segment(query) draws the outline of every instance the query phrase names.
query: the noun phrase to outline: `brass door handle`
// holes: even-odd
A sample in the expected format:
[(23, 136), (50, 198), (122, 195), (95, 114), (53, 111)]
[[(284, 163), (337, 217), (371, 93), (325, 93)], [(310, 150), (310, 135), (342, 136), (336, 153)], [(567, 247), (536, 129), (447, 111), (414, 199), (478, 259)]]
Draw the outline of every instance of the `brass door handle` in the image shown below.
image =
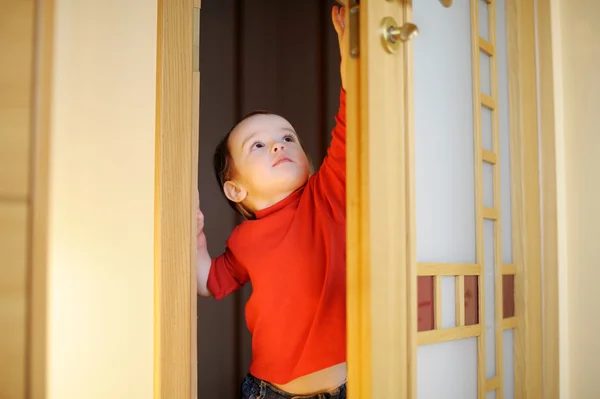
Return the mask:
[(382, 43), (384, 47), (388, 52), (393, 53), (399, 49), (401, 42), (405, 42), (412, 39), (419, 34), (418, 27), (412, 23), (406, 23), (400, 27), (398, 27), (396, 21), (391, 17), (385, 17), (381, 23), (381, 31)]

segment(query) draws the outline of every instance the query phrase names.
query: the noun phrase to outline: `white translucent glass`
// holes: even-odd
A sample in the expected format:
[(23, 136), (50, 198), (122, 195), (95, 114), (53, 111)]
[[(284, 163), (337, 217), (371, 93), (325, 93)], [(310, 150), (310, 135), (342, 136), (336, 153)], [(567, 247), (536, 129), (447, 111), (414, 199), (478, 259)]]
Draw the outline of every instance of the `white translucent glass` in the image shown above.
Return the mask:
[(478, 386), (477, 381), (477, 337), (417, 347), (417, 399), (476, 399)]
[(414, 86), (415, 136), (416, 234), (417, 262), (429, 262), (476, 263), (475, 230), (473, 112), (471, 57), (470, 10), (469, 1), (456, 1), (451, 8), (441, 7), (438, 1), (419, 1), (413, 3), (415, 23), (419, 26), (420, 35), (414, 42)]
[(484, 39), (489, 41), (489, 10), (488, 4), (483, 0), (478, 0), (478, 9), (479, 31), (479, 35)]
[(492, 112), (489, 108), (482, 106), (481, 109), (481, 126), (482, 148), (491, 151), (493, 150), (492, 125), (493, 124), (492, 117)]
[(512, 244), (512, 218), (511, 195), (510, 142), (510, 138), (508, 84), (508, 70), (506, 16), (506, 0), (496, 0), (495, 4), (496, 10), (496, 27), (497, 31), (496, 38), (498, 85), (498, 103), (500, 158), (501, 211), (502, 215), (502, 261), (506, 264), (513, 263)]
[(491, 90), (491, 57), (484, 53), (480, 51), (480, 91), (490, 96), (492, 95)]
[(487, 162), (483, 162), (483, 168), (482, 166), (483, 171), (482, 176), (483, 200), (484, 206), (490, 208), (494, 207), (493, 177), (493, 165)]
[(514, 399), (514, 340), (513, 342), (514, 334), (514, 330), (511, 329), (503, 331), (503, 363), (504, 397), (506, 399)]
[(443, 276), (442, 281), (442, 328), (449, 328), (456, 327), (456, 302), (455, 298), (456, 288), (456, 283), (455, 285), (456, 278), (451, 276)]
[(484, 220), (484, 276), (485, 296), (484, 300), (485, 312), (485, 329), (486, 335), (485, 339), (486, 353), (486, 375), (487, 379), (495, 377), (496, 373), (495, 334), (495, 293), (494, 258), (494, 221), (488, 220)]
[(496, 390), (492, 390), (494, 391), (488, 391), (486, 394), (486, 399), (496, 399)]

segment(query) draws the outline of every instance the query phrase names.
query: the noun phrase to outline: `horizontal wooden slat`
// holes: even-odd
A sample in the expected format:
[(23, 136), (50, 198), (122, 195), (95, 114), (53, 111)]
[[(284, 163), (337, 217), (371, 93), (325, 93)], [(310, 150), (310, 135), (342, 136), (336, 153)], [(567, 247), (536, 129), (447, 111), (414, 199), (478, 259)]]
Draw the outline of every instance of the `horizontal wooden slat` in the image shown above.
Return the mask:
[(494, 110), (496, 109), (496, 100), (488, 95), (484, 93), (482, 93), (480, 94), (481, 98), (481, 104), (489, 109)]
[(483, 215), (484, 219), (493, 220), (497, 220), (498, 218), (498, 213), (496, 209), (494, 208), (483, 207)]
[(494, 0), (483, 0), (488, 4), (492, 4), (492, 1)]
[(468, 264), (446, 263), (417, 263), (417, 276), (449, 276), (472, 275), (480, 275), (481, 266), (477, 264)]
[(489, 56), (494, 56), (494, 47), (491, 43), (484, 39), (480, 37), (479, 40), (479, 46), (482, 51)]
[(492, 391), (496, 389), (500, 388), (500, 380), (498, 377), (494, 377), (489, 379), (486, 381), (486, 392)]
[(494, 166), (497, 162), (497, 156), (494, 152), (484, 149), (482, 151), (482, 160), (491, 164), (494, 164)]
[(518, 327), (518, 318), (516, 317), (509, 317), (511, 318), (507, 318), (503, 319), (502, 324), (503, 331), (504, 330), (509, 329), (513, 329)]
[(458, 340), (466, 338), (481, 336), (481, 324), (466, 326), (419, 332), (417, 336), (418, 345), (425, 345)]
[(516, 273), (516, 266), (513, 264), (503, 264), (502, 269), (502, 274), (505, 275), (515, 275)]

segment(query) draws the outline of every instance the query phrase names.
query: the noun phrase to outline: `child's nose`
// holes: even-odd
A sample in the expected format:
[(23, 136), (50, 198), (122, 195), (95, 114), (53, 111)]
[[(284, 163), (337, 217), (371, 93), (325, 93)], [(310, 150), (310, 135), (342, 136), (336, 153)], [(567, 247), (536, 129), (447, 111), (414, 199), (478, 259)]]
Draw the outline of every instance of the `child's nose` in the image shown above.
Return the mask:
[(285, 147), (283, 143), (275, 143), (272, 148), (272, 151), (275, 153), (284, 149), (285, 149)]

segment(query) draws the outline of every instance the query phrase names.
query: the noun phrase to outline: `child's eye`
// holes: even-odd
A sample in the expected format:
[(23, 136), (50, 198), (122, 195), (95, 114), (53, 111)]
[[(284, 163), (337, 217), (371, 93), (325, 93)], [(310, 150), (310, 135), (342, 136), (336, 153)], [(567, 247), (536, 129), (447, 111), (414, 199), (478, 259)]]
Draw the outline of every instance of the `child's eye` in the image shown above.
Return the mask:
[(261, 142), (256, 142), (252, 145), (251, 150), (263, 148), (264, 146), (265, 145)]
[(284, 141), (287, 142), (295, 142), (296, 140), (295, 136), (291, 135), (288, 135), (284, 136)]

